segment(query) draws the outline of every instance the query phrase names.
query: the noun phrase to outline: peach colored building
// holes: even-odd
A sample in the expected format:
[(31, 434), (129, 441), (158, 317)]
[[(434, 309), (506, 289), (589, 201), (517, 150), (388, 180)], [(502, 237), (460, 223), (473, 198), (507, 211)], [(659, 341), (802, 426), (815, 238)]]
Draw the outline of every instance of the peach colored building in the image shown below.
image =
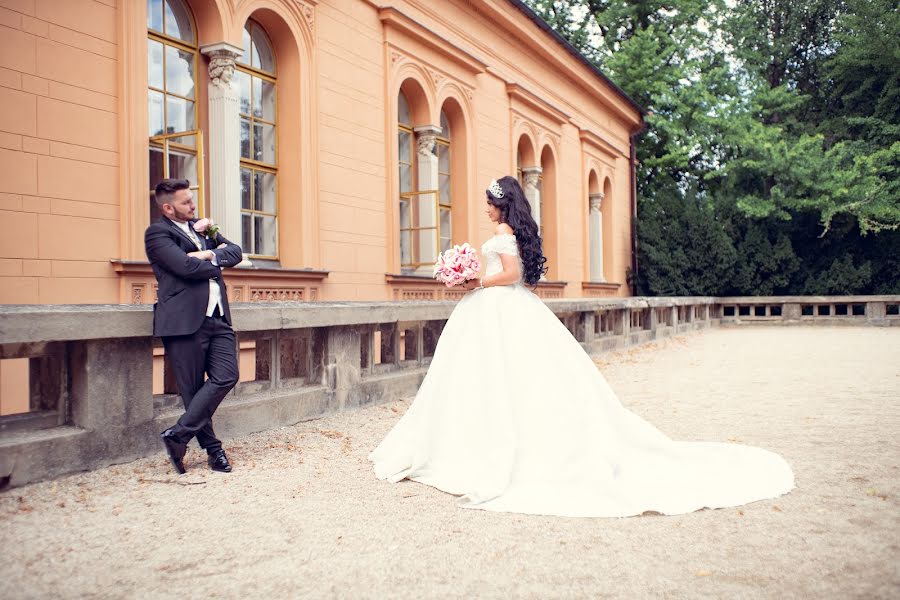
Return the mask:
[(516, 0), (4, 0), (0, 2), (0, 209), (0, 303), (153, 303), (155, 286), (143, 250), (143, 231), (155, 214), (149, 191), (163, 175), (186, 177), (196, 184), (202, 212), (222, 225), (226, 236), (243, 242), (247, 268), (230, 272), (229, 283), (234, 300), (424, 299), (453, 296), (427, 277), (436, 252), (450, 243), (481, 243), (492, 232), (483, 211), (484, 189), (492, 178), (518, 172), (543, 231), (550, 272), (537, 291), (546, 298), (630, 294), (625, 271), (632, 267), (632, 135), (643, 125), (641, 109)]

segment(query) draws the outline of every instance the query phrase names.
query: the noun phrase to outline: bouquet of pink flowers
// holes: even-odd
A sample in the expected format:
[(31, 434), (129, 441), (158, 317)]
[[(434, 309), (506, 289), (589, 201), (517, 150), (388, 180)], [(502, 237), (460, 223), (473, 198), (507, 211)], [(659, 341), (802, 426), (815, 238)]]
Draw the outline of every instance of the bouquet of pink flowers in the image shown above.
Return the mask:
[(434, 277), (449, 287), (461, 284), (478, 276), (481, 269), (481, 264), (476, 252), (467, 242), (460, 245), (456, 245), (440, 254), (434, 267)]

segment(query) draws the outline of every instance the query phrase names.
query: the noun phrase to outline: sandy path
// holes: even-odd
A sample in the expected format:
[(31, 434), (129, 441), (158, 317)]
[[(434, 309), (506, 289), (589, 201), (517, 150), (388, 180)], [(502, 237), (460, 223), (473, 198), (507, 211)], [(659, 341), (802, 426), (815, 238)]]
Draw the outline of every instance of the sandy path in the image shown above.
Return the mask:
[(0, 598), (296, 598), (547, 597), (682, 598), (898, 598), (900, 588), (900, 328), (771, 328), (714, 330), (603, 356), (597, 361), (625, 404), (677, 439), (727, 440), (761, 446), (782, 453), (795, 468), (798, 488), (785, 497), (740, 507), (672, 517), (649, 516), (623, 519), (574, 519), (491, 513), (458, 509), (453, 497), (415, 483), (388, 484), (374, 480), (366, 456), (408, 406), (408, 401), (378, 406), (230, 441), (226, 445), (237, 469), (231, 475), (210, 474), (198, 449), (188, 453), (189, 475), (174, 477), (163, 455), (0, 493)]

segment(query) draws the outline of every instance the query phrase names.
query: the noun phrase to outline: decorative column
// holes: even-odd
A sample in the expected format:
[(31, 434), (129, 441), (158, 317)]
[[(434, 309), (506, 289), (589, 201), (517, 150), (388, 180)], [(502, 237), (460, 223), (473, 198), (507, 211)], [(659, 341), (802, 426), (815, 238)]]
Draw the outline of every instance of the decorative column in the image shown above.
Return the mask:
[(416, 270), (431, 276), (433, 263), (437, 260), (438, 246), (438, 210), (439, 170), (438, 158), (435, 152), (437, 137), (442, 130), (439, 126), (427, 125), (414, 128), (417, 146), (418, 186), (417, 191), (435, 191), (435, 194), (422, 194), (415, 197), (411, 210), (421, 228), (418, 232), (418, 241), (414, 238), (412, 242), (418, 249), (418, 262), (429, 263)]
[(541, 224), (541, 198), (540, 179), (542, 172), (542, 167), (537, 166), (531, 167), (523, 167), (522, 171), (524, 178), (524, 193), (531, 206), (532, 211), (532, 215), (540, 230)]
[(240, 157), (241, 134), (240, 129), (240, 91), (231, 83), (235, 66), (235, 59), (243, 54), (241, 48), (225, 42), (202, 46), (200, 51), (209, 58), (208, 114), (209, 118), (208, 137), (208, 153), (209, 161), (208, 184), (210, 203), (210, 218), (219, 225), (225, 237), (242, 244)]
[(603, 250), (602, 227), (602, 214), (601, 210), (604, 194), (601, 192), (589, 195), (590, 210), (589, 215), (590, 265), (590, 279), (594, 282), (605, 282), (603, 270)]

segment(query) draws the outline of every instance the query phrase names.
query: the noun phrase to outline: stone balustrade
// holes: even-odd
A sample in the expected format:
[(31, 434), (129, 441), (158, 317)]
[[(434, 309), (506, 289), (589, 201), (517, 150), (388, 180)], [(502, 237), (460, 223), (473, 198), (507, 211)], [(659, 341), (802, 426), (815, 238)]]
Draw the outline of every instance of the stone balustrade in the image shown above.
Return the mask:
[[(153, 395), (153, 350), (160, 342), (151, 336), (152, 308), (138, 305), (0, 305), (0, 360), (28, 359), (29, 412), (0, 416), (0, 488), (130, 460), (162, 450), (157, 434), (176, 420), (182, 409), (166, 367), (164, 393)], [(292, 424), (349, 408), (415, 395), (455, 303), (449, 302), (281, 302), (235, 305), (233, 315), (241, 349), (252, 348), (253, 377), (246, 375), (216, 413), (216, 433), (225, 438)], [(668, 297), (549, 300), (547, 305), (591, 354), (709, 327), (770, 324), (900, 326), (900, 296), (858, 296), (850, 297)]]

